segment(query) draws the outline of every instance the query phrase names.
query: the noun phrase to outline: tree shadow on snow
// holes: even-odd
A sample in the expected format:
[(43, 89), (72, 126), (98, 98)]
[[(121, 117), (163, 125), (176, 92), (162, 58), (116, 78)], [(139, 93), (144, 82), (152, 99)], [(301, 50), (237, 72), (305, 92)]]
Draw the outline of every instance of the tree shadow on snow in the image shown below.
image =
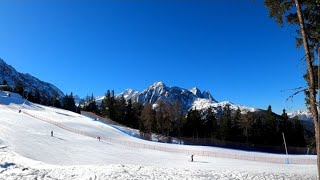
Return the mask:
[(199, 163), (208, 163), (210, 162), (202, 161), (194, 161), (192, 162)]
[(100, 143), (102, 143), (110, 145), (110, 143), (104, 141), (100, 141)]
[(8, 167), (16, 165), (15, 163), (11, 163), (5, 162), (4, 164), (0, 164), (0, 168), (8, 168)]
[(51, 137), (53, 137), (60, 140), (67, 141), (65, 139), (54, 136)]
[(8, 167), (17, 165), (14, 163), (10, 163), (6, 162), (2, 164), (0, 164), (0, 169), (4, 169), (1, 171), (0, 170), (0, 174), (1, 174), (6, 171)]

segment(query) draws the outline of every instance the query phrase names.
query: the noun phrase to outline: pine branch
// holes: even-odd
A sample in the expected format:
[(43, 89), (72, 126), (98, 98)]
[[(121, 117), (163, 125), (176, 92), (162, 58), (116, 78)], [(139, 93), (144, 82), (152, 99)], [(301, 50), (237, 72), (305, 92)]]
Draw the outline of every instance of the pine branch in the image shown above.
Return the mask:
[(289, 99), (293, 99), (294, 97), (295, 96), (300, 93), (303, 92), (307, 92), (308, 90), (309, 89), (305, 88), (304, 89), (297, 91), (288, 97), (286, 100), (287, 102)]

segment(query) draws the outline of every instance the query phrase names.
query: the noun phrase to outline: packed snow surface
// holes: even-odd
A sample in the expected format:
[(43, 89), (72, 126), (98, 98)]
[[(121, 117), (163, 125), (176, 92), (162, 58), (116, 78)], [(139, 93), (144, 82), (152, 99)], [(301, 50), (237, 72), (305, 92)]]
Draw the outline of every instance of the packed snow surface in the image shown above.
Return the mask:
[[(316, 164), (316, 156), (294, 155), (289, 156), (273, 154), (247, 152), (221, 148), (159, 143), (147, 141), (132, 137), (110, 126), (72, 112), (54, 108), (26, 102), (18, 95), (12, 94), (9, 98), (6, 93), (0, 92), (0, 179), (6, 180), (11, 179), (118, 179), (317, 179)], [(194, 162), (190, 162), (190, 154), (195, 154)], [(96, 140), (97, 135), (101, 137), (101, 141)], [(53, 137), (49, 134), (53, 130)]]

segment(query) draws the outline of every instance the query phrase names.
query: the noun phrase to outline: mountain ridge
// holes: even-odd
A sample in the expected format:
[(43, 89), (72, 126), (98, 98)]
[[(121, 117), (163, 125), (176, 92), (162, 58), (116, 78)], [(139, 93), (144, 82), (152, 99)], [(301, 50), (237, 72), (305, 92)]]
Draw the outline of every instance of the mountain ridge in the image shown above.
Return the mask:
[(34, 92), (38, 91), (42, 94), (49, 97), (52, 97), (57, 93), (59, 97), (64, 97), (64, 93), (58, 88), (54, 85), (50, 83), (41, 80), (35, 77), (28, 73), (21, 73), (19, 72), (14, 68), (10, 65), (6, 63), (3, 59), (0, 58), (0, 81), (1, 83), (5, 80), (9, 86), (13, 88), (14, 87), (16, 82), (21, 82), (25, 90), (29, 92)]
[(202, 91), (196, 87), (189, 89), (183, 88), (176, 86), (169, 87), (162, 82), (156, 82), (151, 85), (145, 89), (141, 91), (136, 91), (132, 89), (127, 89), (123, 92), (117, 95), (116, 94), (116, 98), (123, 96), (127, 102), (130, 98), (133, 102), (137, 102), (141, 104), (151, 104), (155, 105), (161, 101), (167, 102), (171, 104), (176, 100), (181, 104), (186, 112), (192, 109), (202, 110), (206, 110), (210, 107), (214, 109), (217, 112), (221, 112), (223, 108), (228, 104), (232, 111), (236, 111), (239, 107), (243, 113), (250, 112), (258, 111), (258, 108), (254, 108), (237, 105), (228, 101), (219, 102), (213, 97), (209, 91)]

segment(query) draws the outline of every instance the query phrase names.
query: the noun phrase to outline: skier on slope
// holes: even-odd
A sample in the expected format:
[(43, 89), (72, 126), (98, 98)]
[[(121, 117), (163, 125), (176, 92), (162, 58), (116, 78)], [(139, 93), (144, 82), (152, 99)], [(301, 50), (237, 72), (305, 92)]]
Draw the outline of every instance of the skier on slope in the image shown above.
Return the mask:
[(97, 136), (97, 138), (100, 142), (101, 137), (100, 139), (100, 136)]
[(53, 137), (53, 129), (51, 132), (51, 137)]
[(193, 162), (193, 157), (194, 155), (192, 153), (191, 158), (191, 162)]

